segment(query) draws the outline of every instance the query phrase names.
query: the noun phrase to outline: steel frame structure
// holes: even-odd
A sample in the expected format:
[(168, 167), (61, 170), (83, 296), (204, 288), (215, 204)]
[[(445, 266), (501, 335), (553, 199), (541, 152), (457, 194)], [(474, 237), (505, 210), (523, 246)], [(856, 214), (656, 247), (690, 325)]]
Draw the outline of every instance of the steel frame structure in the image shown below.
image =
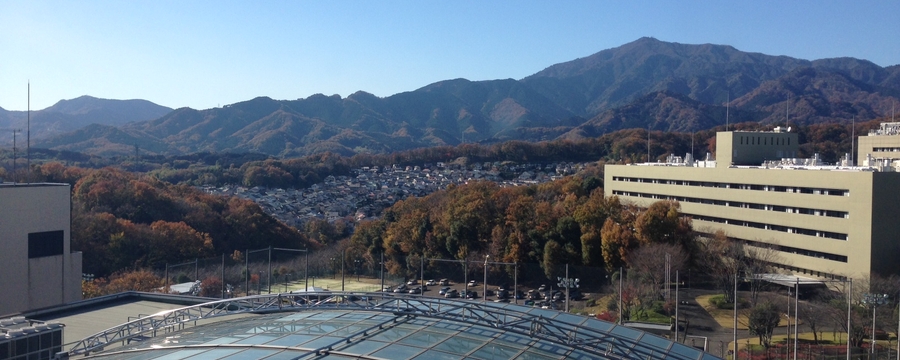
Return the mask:
[[(404, 322), (416, 317), (436, 318), (500, 329), (571, 347), (602, 358), (615, 359), (698, 359), (711, 355), (701, 352), (696, 358), (669, 351), (673, 345), (666, 349), (643, 343), (640, 336), (634, 338), (613, 333), (612, 329), (622, 326), (611, 323), (599, 322), (608, 325), (607, 329), (585, 327), (558, 319), (533, 314), (505, 306), (475, 302), (390, 293), (348, 292), (330, 292), (319, 292), (266, 294), (215, 301), (161, 312), (130, 321), (85, 338), (74, 344), (68, 352), (68, 356), (87, 355), (102, 350), (109, 344), (153, 337), (160, 331), (166, 332), (190, 322), (244, 313), (256, 313), (260, 314), (286, 311), (331, 310), (369, 311), (391, 313), (396, 316), (393, 322)], [(315, 349), (297, 358), (304, 358), (329, 353), (338, 345), (364, 339), (372, 330), (353, 334), (338, 342)], [(641, 331), (628, 329), (632, 333)]]

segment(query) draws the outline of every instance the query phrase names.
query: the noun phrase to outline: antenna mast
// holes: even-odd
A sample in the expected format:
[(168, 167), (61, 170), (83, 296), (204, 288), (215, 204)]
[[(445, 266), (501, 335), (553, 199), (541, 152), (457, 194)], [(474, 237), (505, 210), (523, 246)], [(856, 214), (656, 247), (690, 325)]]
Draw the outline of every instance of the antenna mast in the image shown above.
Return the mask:
[(855, 146), (855, 116), (854, 114), (852, 123), (851, 148), (851, 166), (856, 166), (855, 159), (855, 154), (854, 150)]
[(789, 126), (789, 108), (791, 97), (789, 93), (788, 95), (788, 100), (786, 104), (786, 125)]
[(27, 152), (26, 150), (27, 158), (27, 173), (26, 171), (27, 177), (26, 182), (30, 182), (31, 177), (30, 154), (30, 81), (28, 82), (27, 111)]

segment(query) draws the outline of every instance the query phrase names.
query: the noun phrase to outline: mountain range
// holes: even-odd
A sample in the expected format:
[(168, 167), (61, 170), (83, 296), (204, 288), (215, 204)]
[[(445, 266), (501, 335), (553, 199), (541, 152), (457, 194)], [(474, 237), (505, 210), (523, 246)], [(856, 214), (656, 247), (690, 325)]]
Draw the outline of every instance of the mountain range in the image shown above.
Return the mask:
[[(728, 45), (689, 45), (642, 38), (622, 46), (549, 67), (523, 79), (476, 81), (455, 78), (383, 98), (361, 91), (345, 97), (318, 95), (296, 100), (278, 100), (262, 97), (221, 107), (203, 110), (184, 108), (172, 110), (139, 100), (120, 102), (85, 97), (60, 103), (31, 115), (35, 146), (105, 155), (132, 154), (136, 145), (145, 153), (178, 154), (206, 151), (217, 152), (255, 152), (284, 158), (328, 151), (348, 155), (365, 152), (379, 153), (438, 145), (455, 145), (462, 142), (535, 141), (596, 136), (623, 128), (647, 128), (670, 131), (696, 131), (735, 122), (759, 122), (762, 126), (867, 120), (890, 115), (900, 95), (900, 66), (882, 67), (865, 60), (850, 58), (807, 60), (740, 51)], [(0, 110), (0, 129), (11, 119), (11, 113)]]

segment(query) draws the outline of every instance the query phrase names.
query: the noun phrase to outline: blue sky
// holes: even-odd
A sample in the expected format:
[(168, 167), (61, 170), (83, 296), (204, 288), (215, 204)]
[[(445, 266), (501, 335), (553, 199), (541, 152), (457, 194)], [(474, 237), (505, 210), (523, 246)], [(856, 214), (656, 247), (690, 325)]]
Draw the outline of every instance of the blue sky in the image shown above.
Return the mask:
[(302, 99), (316, 93), (348, 95), (361, 89), (382, 97), (416, 89), (437, 81), (456, 78), (483, 80), (525, 77), (553, 64), (580, 58), (648, 36), (665, 41), (692, 44), (729, 44), (740, 50), (807, 59), (846, 57), (864, 58), (882, 66), (900, 65), (900, 1), (542, 1), (163, 1), (0, 1), (0, 108), (23, 111), (27, 106), (27, 82), (31, 82), (31, 109), (43, 109), (61, 100), (85, 95), (113, 99), (145, 99), (165, 106), (204, 109), (264, 96), (280, 99)]

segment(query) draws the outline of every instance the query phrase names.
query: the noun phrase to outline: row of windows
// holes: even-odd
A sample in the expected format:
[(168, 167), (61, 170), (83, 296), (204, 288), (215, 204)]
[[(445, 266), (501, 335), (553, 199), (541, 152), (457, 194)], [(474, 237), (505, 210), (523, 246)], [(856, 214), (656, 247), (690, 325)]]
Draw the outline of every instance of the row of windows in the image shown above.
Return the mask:
[(612, 181), (630, 182), (647, 183), (673, 185), (701, 187), (705, 187), (735, 189), (747, 190), (766, 191), (820, 195), (843, 196), (849, 196), (849, 189), (834, 189), (784, 186), (750, 184), (728, 183), (715, 182), (695, 181), (667, 179), (643, 178), (634, 178), (630, 177), (614, 176)]
[(763, 248), (770, 248), (777, 251), (799, 255), (834, 261), (847, 263), (848, 257), (844, 255), (833, 254), (829, 253), (786, 246), (782, 245), (765, 243), (756, 241), (732, 238), (734, 240), (753, 246)]
[(684, 213), (696, 220), (706, 221), (720, 223), (730, 225), (741, 226), (789, 233), (840, 240), (844, 241), (848, 240), (848, 234), (816, 230), (792, 227), (740, 220), (700, 215), (690, 214)]
[(873, 150), (873, 152), (900, 152), (900, 147), (874, 147)]
[(764, 136), (739, 136), (739, 143), (742, 145), (790, 145), (790, 137), (781, 137), (769, 136), (768, 138)]
[(690, 203), (696, 203), (732, 207), (744, 208), (789, 213), (840, 218), (849, 218), (849, 213), (844, 211), (827, 210), (764, 204), (744, 202), (720, 200), (705, 198), (700, 198), (652, 194), (614, 190), (612, 194), (616, 195), (676, 201)]

